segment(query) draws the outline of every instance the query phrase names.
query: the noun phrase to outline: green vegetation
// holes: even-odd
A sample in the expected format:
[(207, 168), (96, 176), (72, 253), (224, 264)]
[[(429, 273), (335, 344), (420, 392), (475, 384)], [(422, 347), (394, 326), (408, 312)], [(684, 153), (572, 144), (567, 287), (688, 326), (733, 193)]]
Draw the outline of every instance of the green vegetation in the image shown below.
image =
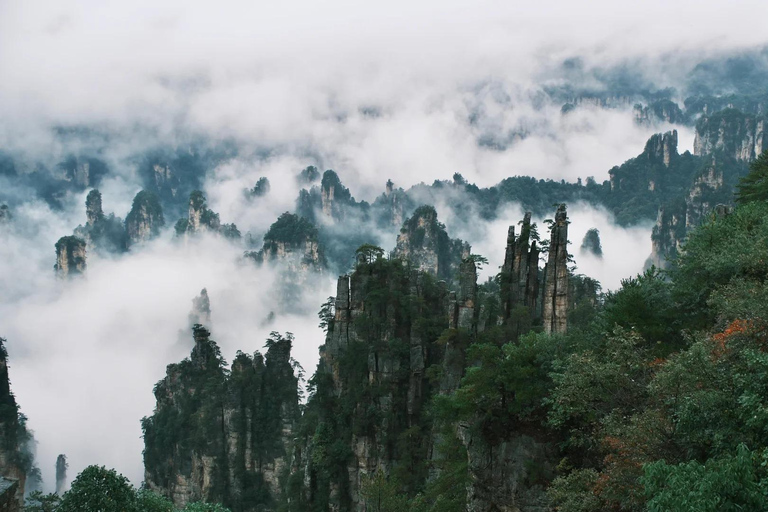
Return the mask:
[[(167, 377), (155, 386), (157, 405), (153, 415), (142, 420), (145, 442), (144, 461), (148, 479), (161, 488), (173, 490), (175, 475), (184, 474), (188, 479), (198, 457), (211, 457), (213, 468), (210, 481), (202, 491), (204, 501), (222, 503), (236, 511), (258, 509), (272, 504), (280, 497), (273, 494), (264, 478), (262, 465), (279, 457), (286, 457), (288, 448), (283, 437), (283, 426), (298, 421), (300, 414), (298, 386), (302, 371), (290, 355), (294, 337), (288, 332), (284, 337), (274, 331), (266, 341), (266, 356), (257, 352), (252, 356), (238, 352), (229, 370), (209, 332), (200, 325), (194, 325), (193, 332), (195, 344), (189, 359), (168, 366)], [(257, 461), (256, 467), (251, 466), (251, 460)], [(246, 452), (253, 458), (246, 461)]]
[(148, 218), (151, 223), (151, 236), (157, 236), (161, 227), (165, 226), (165, 221), (161, 204), (159, 198), (154, 192), (143, 190), (136, 194), (133, 200), (131, 209), (125, 220), (126, 226), (138, 223), (141, 219)]
[(736, 201), (740, 203), (745, 203), (753, 201), (764, 201), (768, 200), (768, 148), (757, 157), (757, 158), (750, 166), (750, 172), (740, 182), (737, 187)]
[(279, 216), (276, 222), (272, 224), (264, 237), (264, 242), (281, 242), (295, 246), (308, 240), (313, 241), (317, 240), (318, 231), (312, 222), (298, 215), (285, 212)]
[(257, 181), (253, 188), (249, 189), (244, 189), (243, 192), (247, 199), (252, 199), (264, 196), (269, 193), (270, 189), (270, 184), (269, 180), (265, 177), (260, 177)]
[(166, 498), (145, 489), (136, 490), (123, 475), (118, 474), (115, 470), (97, 466), (88, 466), (73, 481), (70, 489), (62, 497), (52, 494), (45, 495), (38, 491), (32, 493), (26, 498), (24, 512), (82, 512), (87, 511), (110, 512), (230, 512), (230, 510), (222, 505), (199, 502), (193, 502), (182, 508), (177, 508)]

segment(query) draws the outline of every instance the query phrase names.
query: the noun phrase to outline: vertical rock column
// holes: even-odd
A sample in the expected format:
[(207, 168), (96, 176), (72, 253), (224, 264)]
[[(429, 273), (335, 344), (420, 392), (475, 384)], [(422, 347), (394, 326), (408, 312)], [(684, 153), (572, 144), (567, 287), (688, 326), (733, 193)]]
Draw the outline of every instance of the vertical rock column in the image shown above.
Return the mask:
[(532, 317), (536, 317), (536, 305), (539, 292), (538, 275), (538, 261), (539, 251), (536, 246), (536, 242), (530, 240), (531, 226), (531, 213), (526, 211), (520, 235), (516, 238), (514, 225), (509, 227), (504, 264), (502, 268), (503, 281), (502, 286), (502, 306), (503, 322), (508, 323), (511, 319), (515, 307), (521, 304), (529, 308)]
[(86, 267), (86, 243), (83, 239), (73, 236), (66, 236), (59, 239), (55, 245), (57, 261), (54, 268), (58, 277), (63, 278), (84, 274)]
[(460, 266), (459, 285), (459, 290), (458, 294), (452, 293), (450, 297), (449, 326), (451, 328), (473, 329), (475, 325), (475, 307), (477, 296), (477, 270), (474, 261), (470, 259), (465, 259)]
[(67, 473), (68, 465), (66, 455), (61, 454), (57, 456), (56, 465), (56, 489), (55, 491), (57, 495), (62, 496), (65, 491), (67, 480)]
[(87, 226), (92, 228), (96, 223), (104, 217), (102, 202), (102, 196), (98, 189), (92, 189), (86, 197), (86, 216), (87, 220), (86, 222)]
[(543, 313), (543, 321), (544, 331), (548, 333), (565, 333), (567, 329), (568, 287), (568, 274), (567, 263), (568, 259), (567, 246), (568, 239), (567, 230), (568, 223), (565, 205), (561, 204), (556, 212), (555, 221), (551, 228), (551, 236), (548, 259), (545, 272), (545, 283)]

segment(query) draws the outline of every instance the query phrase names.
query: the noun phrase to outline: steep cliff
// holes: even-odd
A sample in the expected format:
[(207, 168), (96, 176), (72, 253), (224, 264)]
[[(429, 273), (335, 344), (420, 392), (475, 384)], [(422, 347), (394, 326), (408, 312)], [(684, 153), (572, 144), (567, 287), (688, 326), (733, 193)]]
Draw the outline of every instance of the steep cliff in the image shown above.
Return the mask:
[(86, 197), (86, 225), (91, 228), (98, 223), (102, 221), (104, 217), (101, 193), (96, 189), (92, 189)]
[(67, 484), (67, 473), (68, 465), (66, 455), (60, 453), (57, 458), (55, 467), (56, 469), (55, 477), (56, 479), (56, 484), (55, 493), (60, 496), (65, 492)]
[(86, 269), (86, 241), (75, 236), (66, 236), (59, 239), (55, 245), (56, 253), (56, 262), (54, 269), (58, 277), (65, 278), (84, 274)]
[(716, 153), (741, 161), (751, 162), (767, 147), (765, 137), (765, 116), (748, 114), (738, 110), (729, 108), (707, 116), (702, 116), (696, 124), (696, 132), (694, 144), (694, 154), (704, 156)]
[(87, 195), (85, 204), (86, 208), (86, 224), (78, 226), (74, 231), (74, 235), (85, 240), (87, 245), (87, 250), (91, 253), (107, 254), (124, 252), (127, 248), (127, 239), (123, 221), (112, 213), (106, 216), (103, 210), (102, 195), (98, 189), (93, 189)]
[(28, 477), (35, 474), (34, 460), (31, 449), (34, 442), (31, 433), (26, 427), (26, 418), (20, 411), (10, 386), (8, 367), (8, 355), (5, 345), (6, 340), (0, 337), (0, 476), (17, 483), (15, 498), (17, 504), (22, 505), (25, 488)]
[(220, 234), (226, 238), (239, 239), (241, 235), (235, 224), (222, 224), (219, 215), (207, 207), (207, 202), (203, 192), (197, 190), (190, 193), (188, 208), (188, 217), (179, 219), (174, 227), (176, 235), (180, 237), (184, 237), (195, 236), (204, 233), (213, 233)]
[(77, 190), (83, 190), (93, 186), (97, 186), (100, 180), (108, 171), (105, 163), (98, 159), (89, 157), (77, 156), (70, 156), (57, 165), (63, 179), (70, 183), (73, 188)]
[[(359, 264), (353, 273), (339, 278), (333, 317), (329, 324), (325, 345), (321, 349), (321, 361), (313, 381), (316, 387), (305, 414), (303, 450), (294, 464), (296, 477), (300, 475), (301, 486), (293, 496), (293, 510), (323, 509), (353, 511), (365, 510), (364, 488), (368, 479), (378, 473), (406, 475), (412, 489), (418, 488), (427, 477), (427, 462), (430, 457), (430, 429), (423, 410), (433, 387), (426, 370), (441, 360), (442, 347), (435, 342), (448, 323), (448, 290), (429, 274), (403, 265), (400, 261), (378, 258), (372, 262)], [(458, 303), (452, 302), (456, 317), (471, 317), (471, 285), (462, 287)]]
[(548, 333), (563, 333), (567, 331), (567, 323), (569, 280), (569, 272), (567, 266), (569, 259), (567, 247), (568, 241), (568, 223), (565, 204), (559, 206), (553, 223), (551, 227), (551, 237), (548, 249), (548, 261), (545, 270), (543, 308), (542, 312), (544, 331)]
[(320, 192), (322, 213), (328, 219), (334, 221), (341, 220), (344, 216), (344, 211), (348, 203), (353, 203), (354, 201), (348, 188), (343, 186), (337, 174), (331, 170), (327, 170), (323, 175), (321, 182)]
[(597, 257), (601, 258), (603, 257), (602, 246), (600, 238), (599, 230), (595, 228), (590, 228), (583, 238), (580, 248), (582, 253), (590, 254)]
[(144, 243), (158, 236), (161, 228), (165, 225), (165, 221), (162, 208), (159, 199), (157, 195), (150, 191), (142, 190), (134, 197), (131, 209), (125, 220), (125, 227), (129, 245), (131, 246)]
[(706, 163), (696, 175), (684, 196), (664, 203), (660, 208), (652, 234), (652, 252), (646, 266), (654, 265), (658, 268), (667, 268), (670, 261), (676, 257), (681, 249), (689, 231), (698, 226), (712, 214), (718, 205), (731, 205), (733, 201), (733, 191), (739, 177), (745, 171), (744, 162), (734, 162), (732, 158), (719, 152), (706, 158)]
[(686, 115), (678, 104), (668, 99), (661, 99), (646, 105), (638, 104), (634, 105), (633, 111), (637, 124), (652, 125), (662, 122), (673, 124), (684, 124), (688, 121)]
[(537, 245), (539, 239), (536, 226), (531, 224), (531, 213), (527, 211), (521, 223), (521, 231), (519, 236), (515, 237), (515, 226), (509, 226), (504, 262), (500, 276), (502, 316), (502, 323), (509, 325), (514, 324), (517, 332), (524, 330), (526, 325), (530, 325), (533, 320), (539, 316), (539, 294), (540, 274), (538, 266), (539, 252)]
[(310, 221), (297, 215), (285, 212), (270, 227), (264, 237), (262, 249), (258, 252), (246, 254), (258, 262), (278, 262), (287, 266), (294, 272), (321, 271), (327, 266), (318, 238), (318, 230)]
[(462, 260), (470, 255), (470, 245), (458, 239), (450, 239), (445, 230), (445, 226), (438, 221), (435, 207), (425, 205), (417, 208), (413, 215), (403, 225), (397, 239), (397, 245), (394, 251), (395, 257), (408, 261), (416, 268), (444, 280), (450, 280), (456, 276), (456, 272)]
[(385, 187), (385, 192), (374, 203), (374, 207), (377, 209), (378, 223), (380, 227), (385, 228), (394, 226), (399, 227), (403, 225), (406, 215), (414, 209), (415, 205), (407, 193), (401, 188), (397, 188), (391, 180), (387, 180)]
[(293, 432), (300, 415), (297, 379), (290, 354), (293, 338), (272, 333), (266, 344), (267, 351), (264, 357), (258, 351), (252, 356), (238, 352), (228, 373), (217, 345), (210, 337), (210, 331), (196, 324), (192, 330), (195, 344), (189, 359), (168, 366), (166, 377), (156, 385), (154, 391), (157, 402), (153, 415), (142, 420), (145, 444), (144, 459), (146, 484), (152, 490), (170, 498), (178, 507), (197, 500), (223, 503), (234, 510), (245, 511), (269, 510), (281, 496), (280, 482), (287, 472), (288, 457), (292, 450)]

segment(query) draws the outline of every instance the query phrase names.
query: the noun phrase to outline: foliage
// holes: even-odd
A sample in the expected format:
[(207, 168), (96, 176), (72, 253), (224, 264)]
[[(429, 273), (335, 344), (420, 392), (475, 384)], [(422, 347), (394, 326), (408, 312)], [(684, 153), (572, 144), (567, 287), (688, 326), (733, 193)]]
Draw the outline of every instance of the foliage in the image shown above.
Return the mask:
[(112, 470), (97, 466), (88, 466), (73, 481), (71, 487), (63, 496), (57, 512), (81, 512), (85, 510), (107, 512), (138, 512), (136, 492), (125, 477)]
[(744, 177), (743, 177), (737, 186), (736, 201), (740, 203), (745, 203), (755, 201), (764, 201), (768, 200), (768, 149), (765, 149), (750, 166), (750, 172)]
[(40, 491), (33, 491), (27, 496), (25, 501), (24, 512), (56, 512), (61, 501), (61, 499), (56, 493), (44, 494)]
[(269, 193), (270, 189), (270, 184), (269, 180), (265, 177), (260, 177), (257, 181), (253, 188), (249, 189), (244, 189), (243, 192), (246, 198), (251, 199), (264, 196)]
[(309, 220), (297, 215), (286, 212), (279, 216), (276, 222), (271, 225), (264, 237), (264, 242), (283, 242), (288, 244), (295, 245), (302, 243), (307, 240), (317, 240), (318, 230)]
[(662, 512), (672, 510), (682, 512), (725, 512), (747, 510), (765, 510), (768, 493), (768, 480), (765, 467), (768, 456), (768, 452), (754, 453), (743, 444), (738, 446), (734, 454), (713, 458), (703, 464), (695, 460), (676, 464), (668, 464), (664, 460), (647, 465), (642, 479), (648, 499), (647, 508), (648, 512)]

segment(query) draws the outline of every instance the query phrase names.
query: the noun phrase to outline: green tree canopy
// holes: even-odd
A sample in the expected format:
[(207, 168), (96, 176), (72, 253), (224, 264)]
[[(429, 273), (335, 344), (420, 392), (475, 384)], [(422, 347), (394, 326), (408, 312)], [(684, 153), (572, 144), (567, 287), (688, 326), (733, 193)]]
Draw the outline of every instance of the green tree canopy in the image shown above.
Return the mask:
[(738, 203), (743, 203), (768, 200), (768, 150), (764, 150), (750, 166), (750, 171), (740, 182), (737, 186), (736, 199)]

